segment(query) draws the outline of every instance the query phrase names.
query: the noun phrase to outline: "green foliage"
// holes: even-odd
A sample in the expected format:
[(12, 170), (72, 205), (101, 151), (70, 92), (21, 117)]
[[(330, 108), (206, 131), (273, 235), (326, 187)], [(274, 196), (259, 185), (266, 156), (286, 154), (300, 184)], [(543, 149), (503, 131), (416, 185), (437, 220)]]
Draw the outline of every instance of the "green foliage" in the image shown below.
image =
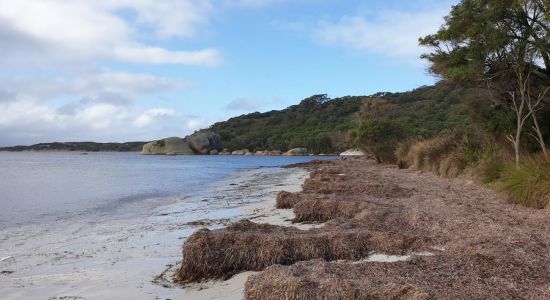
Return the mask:
[(399, 139), (402, 135), (403, 131), (397, 124), (386, 120), (368, 120), (363, 122), (354, 135), (356, 144), (357, 143), (368, 152), (374, 155), (378, 162), (395, 162), (395, 157), (393, 153)]
[(401, 152), (408, 152), (409, 143), (403, 143), (404, 140), (408, 140), (433, 137), (447, 129), (453, 128), (457, 129), (467, 127), (470, 123), (467, 107), (462, 98), (467, 96), (469, 91), (440, 81), (436, 86), (422, 87), (412, 91), (403, 93), (387, 93), (376, 95), (363, 106), (362, 113), (362, 124), (356, 131), (351, 134), (350, 138), (358, 146), (373, 154), (381, 162), (397, 162), (403, 167), (409, 167), (408, 160), (401, 160), (406, 155), (395, 153), (399, 147)]
[(490, 184), (496, 182), (500, 180), (502, 175), (506, 168), (506, 160), (499, 156), (493, 153), (493, 155), (490, 155), (483, 159), (477, 167), (475, 171), (483, 184)]
[(358, 126), (358, 115), (361, 105), (370, 98), (366, 97), (344, 97), (330, 100), (326, 95), (316, 95), (305, 99), (297, 105), (291, 106), (284, 110), (261, 113), (253, 113), (236, 117), (223, 122), (216, 123), (208, 129), (221, 135), (223, 147), (233, 150), (246, 148), (252, 151), (263, 150), (278, 150), (285, 151), (296, 147), (305, 148), (314, 153), (335, 153), (344, 150), (349, 147), (345, 138), (348, 131)]
[(450, 13), (445, 19), (445, 24), (435, 34), (429, 35), (420, 39), (421, 45), (430, 47), (433, 51), (422, 56), (432, 63), (431, 71), (449, 80), (461, 82), (474, 83), (491, 78), (491, 81), (498, 81), (505, 84), (513, 72), (511, 67), (531, 64), (538, 59), (543, 60), (546, 75), (550, 66), (550, 46), (548, 42), (549, 25), (547, 1), (535, 0), (463, 0), (452, 8)]
[(543, 208), (549, 203), (550, 195), (550, 162), (540, 157), (531, 157), (523, 159), (519, 169), (511, 165), (507, 166), (502, 175), (501, 185), (499, 183), (499, 190), (507, 194), (513, 202), (526, 206), (536, 208)]

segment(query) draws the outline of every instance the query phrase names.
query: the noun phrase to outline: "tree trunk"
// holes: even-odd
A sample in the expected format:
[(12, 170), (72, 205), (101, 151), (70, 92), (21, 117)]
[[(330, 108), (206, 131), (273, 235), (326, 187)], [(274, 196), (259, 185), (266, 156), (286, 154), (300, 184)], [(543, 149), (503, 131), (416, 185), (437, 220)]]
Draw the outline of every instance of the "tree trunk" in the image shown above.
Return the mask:
[(522, 128), (518, 125), (516, 133), (516, 136), (513, 145), (514, 145), (515, 159), (515, 164), (517, 169), (520, 169), (520, 146), (521, 134)]
[(539, 143), (543, 153), (544, 157), (548, 160), (548, 153), (547, 148), (544, 141), (539, 125), (538, 120), (535, 113), (533, 112), (532, 111), (532, 116), (534, 124), (534, 128), (537, 135), (537, 139)]

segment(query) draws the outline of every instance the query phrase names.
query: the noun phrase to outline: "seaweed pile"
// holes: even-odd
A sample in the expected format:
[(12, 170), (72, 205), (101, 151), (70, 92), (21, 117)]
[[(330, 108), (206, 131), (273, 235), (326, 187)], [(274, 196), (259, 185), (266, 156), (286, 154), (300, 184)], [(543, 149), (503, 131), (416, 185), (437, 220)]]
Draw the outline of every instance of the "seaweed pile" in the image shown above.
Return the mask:
[[(510, 298), (524, 298), (541, 299), (550, 298), (550, 214), (546, 211), (538, 211), (509, 204), (491, 191), (462, 182), (444, 179), (408, 170), (398, 170), (392, 167), (375, 165), (365, 160), (318, 162), (306, 166), (311, 172), (300, 193), (279, 192), (276, 207), (283, 209), (293, 209), (295, 216), (293, 222), (324, 223), (322, 227), (303, 231), (295, 227), (259, 224), (244, 220), (217, 230), (203, 229), (192, 235), (185, 243), (183, 249), (183, 260), (177, 276), (180, 282), (188, 283), (220, 278), (226, 279), (241, 271), (261, 271), (249, 277), (245, 287), (245, 299), (357, 299)], [(407, 261), (379, 262), (366, 259), (374, 253), (409, 256)]]

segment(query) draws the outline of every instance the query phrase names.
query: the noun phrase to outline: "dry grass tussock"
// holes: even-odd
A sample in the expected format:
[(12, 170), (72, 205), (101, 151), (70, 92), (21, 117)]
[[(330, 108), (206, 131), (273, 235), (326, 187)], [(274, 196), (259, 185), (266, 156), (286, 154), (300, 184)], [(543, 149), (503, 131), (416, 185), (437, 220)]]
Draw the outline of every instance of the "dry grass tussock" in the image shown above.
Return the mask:
[[(450, 130), (430, 139), (405, 142), (399, 145), (395, 152), (398, 162), (399, 168), (410, 168), (416, 170), (428, 171), (445, 178), (455, 178), (462, 174), (471, 166), (475, 166), (484, 161), (490, 162), (493, 157), (500, 157), (502, 153), (496, 153), (496, 149), (503, 147), (496, 147), (496, 142), (489, 137), (481, 133), (475, 131), (468, 133), (457, 130)], [(488, 174), (487, 179), (495, 174)], [(493, 165), (486, 164), (487, 168)]]
[(502, 173), (500, 183), (497, 185), (499, 190), (507, 194), (512, 202), (529, 207), (541, 209), (547, 207), (550, 202), (550, 162), (541, 156), (536, 157), (526, 157), (521, 162), (520, 168), (518, 169), (511, 165), (507, 166)]

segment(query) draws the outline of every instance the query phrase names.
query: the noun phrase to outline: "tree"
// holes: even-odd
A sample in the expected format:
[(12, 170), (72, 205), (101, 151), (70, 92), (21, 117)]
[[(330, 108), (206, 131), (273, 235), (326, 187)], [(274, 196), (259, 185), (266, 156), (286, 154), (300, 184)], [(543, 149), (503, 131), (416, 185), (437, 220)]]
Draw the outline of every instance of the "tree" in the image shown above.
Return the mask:
[(546, 149), (536, 114), (542, 104), (546, 92), (540, 92), (534, 101), (532, 92), (533, 86), (548, 85), (550, 73), (550, 3), (546, 0), (462, 0), (459, 4), (453, 7), (449, 15), (445, 19), (445, 23), (438, 32), (420, 39), (420, 44), (432, 48), (433, 52), (421, 56), (431, 62), (430, 72), (449, 80), (469, 86), (485, 86), (494, 92), (496, 99), (500, 100), (516, 114), (516, 133), (508, 137), (513, 144), (518, 167), (522, 133), (525, 123), (531, 117), (537, 138), (544, 154)]

